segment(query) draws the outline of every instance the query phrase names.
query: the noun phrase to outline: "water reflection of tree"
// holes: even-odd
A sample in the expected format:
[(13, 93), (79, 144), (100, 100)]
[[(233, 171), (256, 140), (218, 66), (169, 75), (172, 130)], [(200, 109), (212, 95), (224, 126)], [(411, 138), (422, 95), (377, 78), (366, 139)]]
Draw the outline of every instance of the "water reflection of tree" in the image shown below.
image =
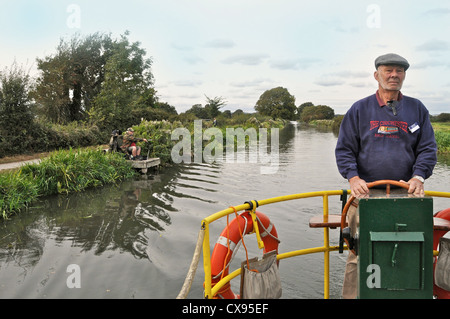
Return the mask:
[(216, 173), (221, 169), (219, 165), (208, 165), (208, 170), (200, 164), (190, 165), (178, 165), (166, 169), (160, 174), (143, 179), (128, 180), (118, 185), (101, 187), (74, 194), (44, 197), (32, 205), (29, 209), (2, 222), (0, 229), (0, 262), (23, 268), (23, 276), (37, 265), (43, 255), (44, 248), (49, 249), (55, 243), (60, 246), (69, 242), (74, 247), (79, 247), (81, 251), (91, 251), (98, 256), (111, 251), (131, 253), (136, 259), (148, 258), (154, 263), (159, 256), (160, 245), (167, 245), (164, 240), (159, 240), (171, 222), (171, 214), (179, 209), (173, 205), (180, 197), (204, 202), (205, 200), (194, 195), (198, 191), (216, 192)]
[(152, 185), (159, 182), (155, 179), (126, 181), (120, 185), (93, 189), (81, 193), (43, 198), (27, 211), (20, 214), (3, 223), (0, 238), (0, 260), (7, 262), (13, 262), (25, 268), (31, 267), (37, 263), (42, 255), (44, 245), (48, 239), (52, 239), (59, 243), (66, 241), (72, 241), (72, 246), (79, 246), (83, 252), (92, 250), (99, 255), (108, 250), (115, 250), (126, 251), (138, 258), (146, 258), (147, 237), (146, 232), (151, 231), (162, 232), (171, 222), (167, 207), (160, 207), (161, 200), (152, 196), (154, 190)]
[[(22, 269), (21, 276), (26, 277), (28, 270), (36, 265), (43, 254), (43, 248), (45, 244), (45, 240), (41, 236), (42, 232), (45, 228), (42, 218), (32, 215), (27, 218), (23, 218), (17, 215), (6, 221), (4, 219), (1, 224), (0, 241), (0, 264), (3, 265), (12, 264)], [(31, 218), (33, 226), (33, 228), (29, 230), (28, 226)], [(14, 217), (14, 221), (10, 220)]]
[(145, 248), (147, 244), (146, 231), (164, 231), (165, 226), (171, 223), (169, 214), (162, 208), (152, 202), (152, 184), (155, 180), (137, 180), (123, 183), (120, 187), (109, 187), (88, 201), (82, 201), (81, 206), (75, 209), (79, 212), (89, 212), (85, 217), (79, 220), (64, 231), (59, 233), (60, 237), (64, 239), (71, 235), (67, 232), (74, 232), (73, 237), (76, 244), (81, 246), (83, 250), (94, 250), (97, 255), (109, 250), (119, 250), (129, 252), (139, 258), (146, 258)]
[(284, 127), (284, 128), (280, 130), (279, 135), (280, 140), (279, 143), (280, 148), (279, 152), (280, 154), (292, 148), (293, 146), (294, 139), (296, 126), (293, 124), (289, 124)]

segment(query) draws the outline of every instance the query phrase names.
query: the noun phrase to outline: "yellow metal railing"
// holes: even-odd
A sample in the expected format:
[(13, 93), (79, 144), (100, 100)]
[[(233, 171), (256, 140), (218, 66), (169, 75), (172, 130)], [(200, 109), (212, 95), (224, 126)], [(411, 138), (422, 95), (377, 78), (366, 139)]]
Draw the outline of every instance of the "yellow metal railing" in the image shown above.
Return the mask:
[[(202, 227), (205, 233), (203, 240), (203, 256), (205, 279), (205, 298), (212, 298), (228, 282), (240, 274), (241, 269), (237, 269), (223, 278), (212, 287), (211, 278), (211, 259), (209, 235), (209, 224), (217, 220), (230, 214), (234, 213), (234, 208), (237, 211), (250, 210), (250, 204), (242, 204), (233, 208), (229, 208), (218, 212), (202, 220)], [(279, 260), (296, 256), (322, 252), (324, 253), (324, 298), (329, 299), (329, 252), (338, 250), (338, 246), (330, 246), (329, 241), (329, 229), (324, 226), (324, 245), (321, 247), (310, 248), (283, 253), (277, 255), (277, 259)], [(344, 190), (333, 190), (331, 191), (323, 191), (303, 193), (277, 197), (258, 201), (259, 206), (285, 201), (314, 197), (323, 197), (323, 215), (325, 220), (329, 213), (329, 209), (328, 200), (329, 196), (338, 195), (342, 195)]]
[[(191, 266), (183, 288), (178, 297), (181, 298), (189, 292), (190, 284), (186, 284), (189, 278), (193, 278), (200, 254), (203, 247), (203, 261), (205, 281), (204, 282), (204, 298), (213, 298), (224, 285), (240, 274), (241, 270), (240, 268), (230, 273), (212, 287), (211, 266), (210, 235), (209, 225), (215, 221), (230, 214), (241, 211), (250, 210), (252, 206), (248, 203), (231, 207), (215, 213), (202, 220), (197, 246)], [(339, 246), (330, 246), (329, 239), (329, 227), (323, 227), (324, 235), (324, 242), (323, 246), (304, 249), (277, 254), (277, 260), (303, 255), (315, 253), (324, 253), (324, 298), (329, 299), (330, 267), (330, 252), (339, 250)], [(331, 190), (329, 191), (322, 191), (302, 193), (271, 198), (263, 200), (257, 201), (259, 207), (265, 205), (286, 201), (305, 198), (318, 197), (323, 197), (323, 216), (326, 221), (329, 214), (329, 196), (342, 195), (346, 191), (349, 195), (351, 190)], [(425, 195), (436, 197), (446, 197), (450, 198), (450, 192), (445, 192), (425, 191)], [(259, 238), (259, 232), (256, 228), (257, 238)]]

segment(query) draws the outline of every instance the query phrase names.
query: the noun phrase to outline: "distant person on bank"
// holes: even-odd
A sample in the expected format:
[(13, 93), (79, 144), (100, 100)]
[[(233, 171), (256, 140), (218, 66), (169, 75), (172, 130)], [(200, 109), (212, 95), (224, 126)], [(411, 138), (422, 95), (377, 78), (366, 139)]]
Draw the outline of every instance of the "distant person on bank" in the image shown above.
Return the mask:
[(126, 132), (124, 133), (123, 138), (123, 142), (121, 146), (122, 150), (126, 153), (131, 155), (131, 159), (134, 160), (138, 160), (142, 159), (141, 154), (140, 156), (141, 151), (140, 147), (136, 145), (136, 142), (142, 141), (147, 142), (147, 139), (141, 138), (136, 138), (134, 135), (134, 131), (132, 128), (128, 128)]

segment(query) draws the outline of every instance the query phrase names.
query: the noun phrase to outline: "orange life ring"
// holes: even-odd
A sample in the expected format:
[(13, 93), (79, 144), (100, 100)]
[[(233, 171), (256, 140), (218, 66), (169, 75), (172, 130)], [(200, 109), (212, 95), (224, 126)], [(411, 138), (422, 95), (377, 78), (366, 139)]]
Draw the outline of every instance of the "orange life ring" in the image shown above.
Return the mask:
[[(241, 231), (242, 237), (249, 233), (253, 232), (253, 223), (252, 218), (249, 212), (245, 211), (229, 223), (222, 232), (213, 249), (211, 260), (211, 271), (212, 277), (211, 281), (213, 286), (222, 278), (228, 275), (229, 265), (232, 259), (234, 250), (241, 240)], [(278, 246), (279, 242), (276, 229), (267, 216), (260, 212), (256, 211), (256, 215), (261, 238), (264, 243), (263, 253), (267, 253), (275, 250), (278, 254)], [(232, 290), (229, 281), (214, 297), (214, 299), (239, 299), (239, 295), (234, 294)]]
[[(450, 291), (445, 290), (441, 288), (434, 284), (433, 285), (433, 294), (439, 299), (450, 299)], [(434, 230), (433, 235), (433, 250), (437, 250), (439, 243), (440, 238), (448, 232), (444, 230)], [(448, 208), (437, 213), (436, 213), (434, 217), (445, 219), (449, 221), (450, 221), (450, 208)], [(437, 258), (438, 257), (436, 257), (433, 269), (436, 264)], [(433, 274), (434, 272), (434, 268), (433, 270)]]

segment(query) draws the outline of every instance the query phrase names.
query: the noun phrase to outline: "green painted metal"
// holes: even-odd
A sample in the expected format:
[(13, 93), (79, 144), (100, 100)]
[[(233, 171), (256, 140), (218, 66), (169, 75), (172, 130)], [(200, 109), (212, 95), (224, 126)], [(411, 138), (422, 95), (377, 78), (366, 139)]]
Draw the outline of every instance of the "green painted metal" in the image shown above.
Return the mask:
[(380, 197), (360, 199), (358, 210), (359, 224), (357, 237), (358, 271), (358, 298), (432, 298), (433, 290), (433, 203), (431, 197), (416, 198), (412, 197)]

